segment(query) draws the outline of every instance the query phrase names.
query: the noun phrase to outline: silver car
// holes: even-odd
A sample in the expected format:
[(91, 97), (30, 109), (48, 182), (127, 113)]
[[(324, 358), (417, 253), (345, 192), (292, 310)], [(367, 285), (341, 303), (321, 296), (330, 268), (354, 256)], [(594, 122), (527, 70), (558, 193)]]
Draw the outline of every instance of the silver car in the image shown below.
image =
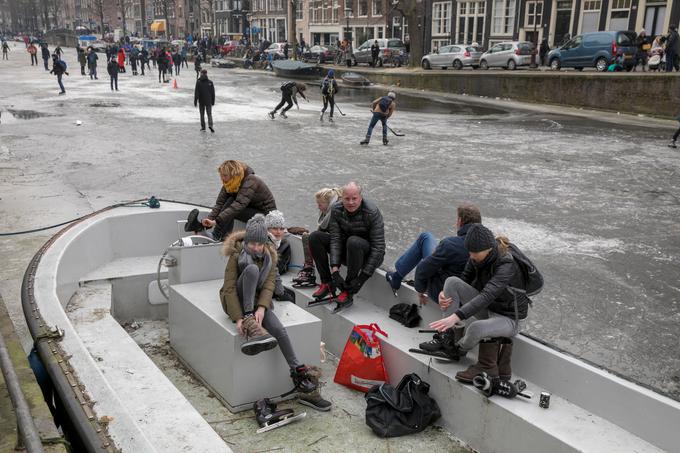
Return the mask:
[(531, 62), (531, 56), (534, 51), (534, 44), (529, 42), (512, 41), (514, 42), (503, 42), (496, 44), (483, 54), (480, 59), (480, 68), (487, 69), (490, 67), (501, 67), (513, 70), (520, 66), (529, 66)]
[(421, 60), (421, 66), (425, 69), (429, 69), (437, 67), (444, 69), (450, 67), (459, 70), (466, 66), (470, 66), (474, 69), (479, 68), (480, 59), (482, 52), (478, 48), (462, 44), (455, 44), (442, 47), (433, 53), (424, 56)]

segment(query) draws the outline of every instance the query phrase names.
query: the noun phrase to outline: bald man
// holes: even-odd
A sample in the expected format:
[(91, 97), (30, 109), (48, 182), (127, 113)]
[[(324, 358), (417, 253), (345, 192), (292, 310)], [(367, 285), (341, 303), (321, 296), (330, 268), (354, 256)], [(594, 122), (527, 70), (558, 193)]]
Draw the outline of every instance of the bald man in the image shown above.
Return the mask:
[[(355, 182), (349, 182), (343, 189), (343, 198), (331, 207), (331, 217), (328, 232), (318, 231), (311, 233), (309, 241), (312, 254), (316, 267), (321, 279), (321, 287), (312, 295), (318, 300), (334, 295), (337, 289), (341, 293), (333, 299), (337, 304), (334, 314), (353, 305), (353, 295), (357, 293), (374, 272), (383, 262), (385, 251), (384, 225), (382, 215), (375, 204), (363, 198), (361, 186)], [(347, 266), (346, 279), (342, 279), (339, 270), (343, 263)]]

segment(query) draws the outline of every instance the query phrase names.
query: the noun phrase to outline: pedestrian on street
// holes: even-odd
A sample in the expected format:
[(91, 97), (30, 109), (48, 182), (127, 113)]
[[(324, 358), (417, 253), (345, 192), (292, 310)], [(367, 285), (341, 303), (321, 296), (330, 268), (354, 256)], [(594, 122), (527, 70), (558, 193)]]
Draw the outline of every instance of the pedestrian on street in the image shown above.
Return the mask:
[(10, 49), (8, 44), (6, 41), (2, 41), (2, 50), (3, 60), (8, 60), (8, 53)]
[(383, 140), (383, 145), (387, 145), (389, 142), (387, 138), (387, 121), (392, 115), (396, 109), (396, 104), (394, 101), (397, 95), (393, 92), (389, 92), (386, 96), (374, 100), (371, 105), (372, 114), (372, 118), (370, 122), (365, 139), (359, 143), (362, 145), (367, 145), (369, 144), (373, 129), (379, 120), (382, 124)]
[(678, 54), (678, 49), (680, 46), (680, 37), (678, 34), (676, 25), (672, 24), (669, 28), (668, 36), (666, 44), (666, 72), (672, 72), (673, 68), (676, 66), (675, 61)]
[(205, 114), (207, 111), (209, 129), (213, 133), (215, 132), (213, 128), (212, 107), (215, 103), (215, 94), (214, 85), (212, 81), (208, 79), (207, 73), (207, 69), (202, 69), (201, 74), (196, 83), (194, 97), (194, 107), (198, 105), (200, 113), (201, 131), (205, 131)]
[(97, 63), (98, 57), (93, 47), (89, 47), (87, 58), (87, 62), (89, 71), (90, 79), (98, 79), (97, 74)]
[(175, 72), (176, 76), (180, 76), (180, 70), (182, 62), (182, 59), (181, 54), (179, 50), (176, 50), (175, 55), (174, 53), (172, 57), (175, 68)]
[(146, 64), (147, 68), (149, 64), (148, 59), (148, 52), (145, 48), (141, 48), (143, 49), (139, 52), (139, 61), (141, 68), (141, 75), (144, 76), (145, 74), (145, 70), (144, 68)]
[(111, 91), (113, 91), (115, 85), (115, 91), (118, 91), (118, 81), (119, 65), (114, 56), (109, 62), (107, 66), (107, 71), (110, 77), (110, 81)]
[(129, 55), (129, 60), (131, 67), (133, 76), (134, 76), (138, 75), (137, 68), (138, 64), (138, 53), (137, 49), (133, 47), (130, 52)]
[(546, 58), (550, 50), (549, 43), (548, 45), (548, 40), (544, 38), (541, 43), (539, 51), (540, 62), (540, 66), (546, 65)]
[(50, 53), (47, 44), (42, 44), (42, 48), (41, 53), (42, 51), (42, 57), (44, 64), (44, 69), (49, 72), (49, 67), (48, 62), (50, 57)]
[(70, 75), (66, 71), (67, 67), (65, 62), (63, 60), (59, 59), (57, 55), (53, 53), (52, 58), (52, 70), (50, 70), (50, 74), (56, 75), (57, 79), (59, 85), (61, 90), (59, 94), (61, 95), (65, 94), (65, 89), (63, 84), (62, 79), (63, 74)]
[(289, 57), (289, 45), (287, 41), (288, 40), (286, 40), (283, 47), (284, 59), (286, 59), (286, 61)]
[(347, 40), (347, 43), (345, 49), (345, 58), (347, 67), (350, 68), (352, 64), (352, 57), (353, 53), (352, 44), (350, 40)]
[[(676, 141), (680, 135), (680, 126), (673, 135), (672, 139), (669, 145), (668, 145), (670, 148), (677, 149)], [(680, 123), (680, 115), (679, 115), (677, 116), (676, 117), (676, 121), (677, 119)]]
[(633, 67), (633, 71), (636, 71), (638, 65), (641, 64), (642, 66), (642, 71), (645, 72), (648, 60), (648, 52), (651, 48), (651, 43), (647, 37), (645, 29), (641, 29), (635, 41), (635, 43), (637, 50)]
[(323, 100), (323, 106), (320, 117), (320, 121), (322, 121), (326, 110), (330, 103), (330, 111), (329, 122), (333, 122), (334, 104), (335, 106), (334, 97), (338, 90), (338, 86), (336, 81), (334, 77), (334, 70), (330, 69), (327, 75), (322, 82), (321, 89)]
[(85, 70), (85, 69), (87, 62), (87, 56), (83, 48), (78, 47), (78, 61), (80, 65), (81, 71), (81, 75), (84, 76), (86, 75)]
[(269, 114), (270, 118), (274, 119), (277, 112), (283, 105), (287, 103), (287, 105), (281, 112), (280, 116), (283, 118), (287, 118), (286, 112), (291, 108), (294, 102), (299, 111), (299, 106), (295, 95), (300, 94), (303, 98), (309, 102), (304, 93), (306, 90), (306, 84), (298, 82), (290, 81), (284, 83), (281, 85), (282, 97), (280, 102)]
[(377, 65), (378, 60), (380, 51), (380, 48), (377, 40), (375, 40), (371, 47), (372, 65), (375, 68)]
[(30, 43), (27, 48), (27, 52), (30, 54), (31, 60), (31, 66), (35, 65), (37, 66), (38, 65), (37, 54), (37, 48), (34, 43)]

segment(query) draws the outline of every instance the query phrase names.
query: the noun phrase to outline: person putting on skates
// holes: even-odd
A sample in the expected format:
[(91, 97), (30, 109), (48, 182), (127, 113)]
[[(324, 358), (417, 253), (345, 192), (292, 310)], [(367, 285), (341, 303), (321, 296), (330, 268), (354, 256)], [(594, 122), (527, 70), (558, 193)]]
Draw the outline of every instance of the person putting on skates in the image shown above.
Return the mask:
[(296, 98), (297, 94), (309, 102), (304, 93), (306, 90), (306, 84), (298, 82), (290, 81), (284, 83), (281, 85), (282, 97), (280, 102), (269, 114), (270, 118), (274, 119), (277, 112), (280, 108), (287, 104), (280, 113), (281, 118), (287, 118), (286, 112), (295, 104), (299, 111), (299, 106)]
[(394, 101), (397, 95), (393, 92), (389, 92), (386, 96), (377, 99), (372, 102), (371, 107), (372, 113), (373, 115), (370, 122), (365, 139), (359, 143), (362, 145), (367, 145), (369, 144), (373, 129), (379, 120), (382, 124), (383, 140), (383, 145), (387, 145), (389, 142), (387, 138), (387, 119), (391, 117), (396, 109), (396, 104)]
[(275, 284), (278, 257), (274, 247), (268, 244), (268, 234), (264, 215), (258, 214), (248, 220), (245, 230), (232, 233), (224, 243), (222, 253), (229, 257), (225, 271), (223, 286), (220, 290), (220, 298), (224, 311), (236, 324), (238, 333), (247, 339), (240, 347), (243, 354), (252, 356), (279, 346), (284, 357), (290, 368), (290, 375), (296, 391), (303, 394), (314, 392), (317, 386), (314, 379), (308, 375), (309, 368), (298, 361), (285, 328), (273, 311), (272, 300)]
[[(330, 302), (337, 302), (334, 314), (353, 305), (353, 295), (358, 293), (363, 285), (383, 262), (385, 251), (384, 223), (381, 212), (375, 204), (362, 197), (362, 187), (355, 182), (351, 182), (343, 187), (341, 203), (332, 204), (328, 232), (316, 231), (310, 235), (309, 242), (313, 258), (322, 283), (313, 296), (317, 301), (331, 297)], [(341, 264), (346, 264), (347, 270), (344, 280), (339, 272)], [(336, 288), (342, 292), (334, 298)]]
[(335, 95), (338, 91), (338, 86), (336, 81), (334, 77), (334, 70), (330, 69), (327, 75), (322, 82), (321, 89), (323, 101), (323, 106), (320, 117), (320, 121), (322, 121), (327, 108), (330, 103), (330, 111), (329, 122), (333, 122), (333, 116), (335, 103), (334, 98)]

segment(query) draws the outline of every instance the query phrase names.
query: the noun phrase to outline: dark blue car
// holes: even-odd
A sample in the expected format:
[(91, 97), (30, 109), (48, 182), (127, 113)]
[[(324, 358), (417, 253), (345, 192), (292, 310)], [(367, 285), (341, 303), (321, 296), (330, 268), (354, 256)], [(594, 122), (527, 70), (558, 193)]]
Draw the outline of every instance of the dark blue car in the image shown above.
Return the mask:
[(633, 68), (637, 49), (635, 45), (636, 33), (631, 31), (604, 31), (581, 34), (573, 38), (563, 45), (549, 52), (548, 61), (551, 69), (556, 70), (563, 68), (573, 68), (580, 70), (586, 67), (594, 67), (600, 72), (605, 71), (612, 59), (621, 54), (624, 68), (629, 71)]

